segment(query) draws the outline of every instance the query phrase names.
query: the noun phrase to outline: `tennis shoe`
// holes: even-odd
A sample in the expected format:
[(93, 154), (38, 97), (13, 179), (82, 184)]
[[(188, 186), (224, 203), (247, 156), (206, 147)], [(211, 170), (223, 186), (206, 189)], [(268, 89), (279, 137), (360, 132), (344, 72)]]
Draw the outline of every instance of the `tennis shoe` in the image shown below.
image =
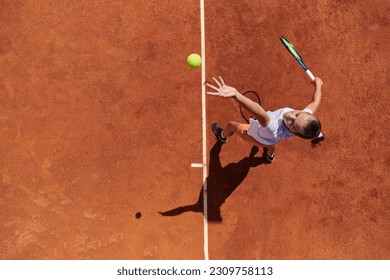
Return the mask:
[(222, 142), (222, 143), (226, 143), (228, 139), (227, 137), (223, 137), (222, 134), (223, 130), (224, 131), (222, 127), (220, 127), (219, 123), (216, 121), (214, 121), (211, 125), (212, 132), (214, 133), (218, 140)]
[(275, 159), (275, 153), (271, 154), (269, 152), (267, 148), (264, 148), (263, 151), (263, 157), (265, 157), (268, 162), (268, 163), (272, 163)]

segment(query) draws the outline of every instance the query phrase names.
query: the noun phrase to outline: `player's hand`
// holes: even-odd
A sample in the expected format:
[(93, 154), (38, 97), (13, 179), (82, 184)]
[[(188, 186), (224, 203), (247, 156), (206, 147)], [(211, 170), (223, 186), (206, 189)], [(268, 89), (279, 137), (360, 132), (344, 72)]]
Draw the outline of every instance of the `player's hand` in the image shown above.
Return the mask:
[(220, 96), (225, 98), (229, 98), (236, 97), (238, 93), (238, 92), (235, 88), (225, 85), (224, 81), (223, 81), (222, 77), (219, 77), (219, 81), (213, 77), (214, 82), (215, 80), (216, 86), (208, 83), (206, 83), (207, 86), (212, 89), (216, 91), (214, 92), (207, 92), (207, 94), (216, 96)]
[(322, 78), (316, 77), (314, 81), (312, 82), (314, 83), (316, 87), (321, 87), (323, 85), (323, 81), (320, 79)]

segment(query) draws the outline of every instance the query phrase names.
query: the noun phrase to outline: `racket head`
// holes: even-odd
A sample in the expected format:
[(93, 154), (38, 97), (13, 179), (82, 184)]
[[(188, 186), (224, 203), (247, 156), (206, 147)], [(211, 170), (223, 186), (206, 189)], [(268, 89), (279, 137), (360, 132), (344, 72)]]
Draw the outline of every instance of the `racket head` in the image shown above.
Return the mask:
[(306, 72), (307, 68), (303, 61), (303, 60), (298, 51), (287, 39), (282, 36), (280, 36), (280, 39), (282, 43), (290, 53), (299, 63)]
[[(261, 105), (261, 103), (259, 95), (257, 92), (251, 90), (244, 93), (243, 94), (244, 96), (257, 103), (260, 105)], [(242, 106), (240, 105), (239, 104), (240, 111), (242, 116), (247, 123), (249, 123), (249, 119), (254, 116), (253, 115), (253, 114)]]

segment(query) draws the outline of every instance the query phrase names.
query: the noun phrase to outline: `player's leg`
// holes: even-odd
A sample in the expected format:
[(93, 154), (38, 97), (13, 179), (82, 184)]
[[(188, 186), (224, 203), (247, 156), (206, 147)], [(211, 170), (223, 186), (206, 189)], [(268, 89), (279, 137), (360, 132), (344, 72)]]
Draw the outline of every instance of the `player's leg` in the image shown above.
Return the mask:
[(235, 133), (239, 135), (242, 138), (253, 143), (255, 145), (259, 147), (263, 147), (263, 157), (265, 157), (269, 163), (273, 162), (275, 158), (275, 153), (276, 145), (264, 145), (255, 140), (252, 136), (248, 135), (247, 132), (250, 128), (250, 124), (239, 123), (234, 121), (230, 121), (226, 127), (223, 134), (224, 136), (228, 137), (234, 134)]
[(233, 121), (230, 121), (224, 130), (224, 136), (229, 137), (236, 133), (242, 138), (248, 141), (253, 141), (257, 144), (259, 144), (256, 140), (249, 135), (247, 133), (250, 127), (250, 125), (246, 123), (241, 123)]
[(249, 128), (249, 124), (245, 124), (233, 121), (230, 121), (224, 130), (219, 124), (217, 121), (214, 121), (211, 126), (213, 132), (216, 136), (218, 140), (224, 143), (226, 143), (229, 137), (236, 133), (244, 139), (249, 141), (253, 141), (255, 140), (246, 133)]

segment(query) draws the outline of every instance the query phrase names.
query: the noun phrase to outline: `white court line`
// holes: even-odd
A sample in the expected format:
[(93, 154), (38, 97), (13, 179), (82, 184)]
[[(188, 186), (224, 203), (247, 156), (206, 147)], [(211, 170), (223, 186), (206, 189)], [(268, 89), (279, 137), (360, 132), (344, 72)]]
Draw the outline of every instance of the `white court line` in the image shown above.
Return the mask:
[(206, 125), (206, 91), (205, 84), (206, 78), (205, 71), (206, 67), (205, 54), (205, 30), (204, 7), (204, 0), (200, 0), (200, 12), (201, 34), (201, 48), (202, 66), (201, 64), (202, 72), (202, 133), (202, 146), (203, 180), (203, 191), (204, 229), (204, 254), (205, 260), (209, 260), (208, 245), (208, 219), (207, 196), (207, 179), (208, 175), (207, 164), (207, 158)]
[(192, 162), (191, 167), (196, 168), (203, 168), (203, 163), (193, 163)]

